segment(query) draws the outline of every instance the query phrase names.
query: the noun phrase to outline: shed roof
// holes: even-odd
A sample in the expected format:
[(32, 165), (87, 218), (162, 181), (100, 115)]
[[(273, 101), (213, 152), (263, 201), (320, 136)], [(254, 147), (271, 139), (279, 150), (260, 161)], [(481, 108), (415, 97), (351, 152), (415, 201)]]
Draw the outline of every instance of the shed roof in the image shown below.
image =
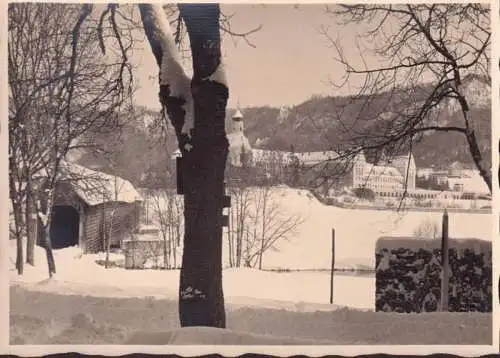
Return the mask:
[(63, 166), (64, 170), (60, 180), (68, 181), (75, 192), (87, 205), (92, 206), (98, 205), (107, 202), (115, 202), (132, 203), (143, 199), (133, 185), (127, 180), (120, 177), (93, 170), (77, 164), (65, 162)]

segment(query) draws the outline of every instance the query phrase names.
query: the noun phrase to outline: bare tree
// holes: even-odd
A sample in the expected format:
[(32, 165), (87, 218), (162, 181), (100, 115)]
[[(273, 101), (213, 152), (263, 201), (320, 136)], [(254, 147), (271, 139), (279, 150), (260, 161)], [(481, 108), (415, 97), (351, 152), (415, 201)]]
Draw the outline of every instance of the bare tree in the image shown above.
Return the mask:
[[(68, 153), (72, 150), (93, 146), (91, 131), (115, 130), (118, 118), (117, 111), (126, 101), (131, 93), (129, 70), (131, 66), (126, 62), (116, 63), (112, 55), (105, 59), (99, 52), (99, 44), (105, 44), (126, 56), (131, 41), (126, 42), (127, 33), (125, 24), (118, 45), (111, 41), (115, 21), (111, 20), (110, 26), (104, 26), (102, 22), (92, 17), (93, 5), (16, 3), (9, 5), (8, 45), (9, 103), (9, 180), (13, 204), (20, 205), (20, 198), (27, 198), (23, 190), (34, 176), (45, 177), (43, 185), (36, 188), (30, 185), (29, 198), (36, 204), (37, 214), (44, 227), (44, 235), (50, 275), (56, 272), (50, 243), (50, 226), (55, 187), (61, 173), (61, 164)], [(110, 19), (116, 17), (116, 11), (109, 15)], [(31, 241), (27, 249), (32, 250), (34, 245)], [(19, 216), (20, 209), (15, 207), (14, 212)], [(22, 261), (18, 253), (18, 261)]]
[(263, 258), (266, 251), (273, 250), (277, 250), (277, 246), (281, 241), (285, 241), (291, 238), (300, 227), (305, 220), (298, 214), (287, 214), (285, 210), (276, 197), (276, 193), (272, 187), (264, 186), (266, 187), (260, 187), (254, 192), (253, 203), (253, 211), (250, 215), (251, 225), (254, 230), (249, 230), (246, 236), (245, 265), (249, 267), (257, 267), (262, 270), (263, 264)]
[[(221, 62), (221, 30), (236, 36), (246, 36), (231, 31), (220, 12), (219, 6), (212, 4), (178, 4), (178, 26), (184, 26), (188, 35), (193, 68), (193, 78), (189, 77), (183, 67), (182, 58), (176, 45), (180, 40), (172, 33), (170, 20), (165, 8), (159, 5), (140, 4), (139, 8), (143, 27), (160, 70), (160, 101), (175, 130), (184, 161), (185, 221), (184, 251), (182, 265), (179, 295), (180, 322), (182, 326), (202, 325), (225, 327), (225, 314), (222, 287), (222, 229), (223, 179), (228, 147), (224, 124), (228, 92), (224, 68)], [(98, 47), (91, 41), (78, 41), (94, 5), (86, 4), (78, 8), (80, 12), (76, 21), (66, 16), (64, 24), (73, 24), (69, 73), (64, 76), (64, 93), (70, 93), (61, 103), (51, 101), (56, 109), (64, 108), (62, 116), (68, 118), (78, 112), (70, 111), (78, 99), (88, 99), (89, 93), (83, 93), (79, 97), (76, 92), (75, 75), (80, 66), (76, 66), (78, 44), (93, 44), (88, 47), (106, 52), (107, 40), (116, 39), (117, 51), (121, 56), (118, 63), (119, 71), (112, 88), (105, 87), (112, 98), (100, 98), (94, 112), (96, 117), (102, 118), (104, 113), (113, 113), (114, 105), (123, 101), (124, 85), (131, 75), (127, 52), (130, 46), (125, 43), (123, 34), (115, 19), (121, 14), (116, 4), (107, 5), (97, 21), (92, 32), (99, 39)], [(53, 175), (48, 186), (47, 204), (51, 202), (58, 165), (53, 165)], [(95, 83), (100, 79), (107, 79), (116, 72), (107, 70), (101, 73), (95, 73), (93, 87), (102, 89)], [(53, 163), (58, 164), (62, 159), (61, 151), (53, 151)], [(106, 34), (102, 25), (107, 17), (110, 21), (111, 34)], [(48, 214), (44, 216), (46, 225), (50, 224), (50, 204)], [(62, 115), (56, 111), (50, 118), (58, 118)], [(71, 141), (66, 141), (64, 148), (70, 147)], [(51, 252), (49, 239), (47, 252)], [(95, 50), (92, 59), (99, 54)]]
[[(333, 38), (325, 26), (322, 31), (337, 54), (337, 62), (344, 67), (345, 75), (341, 82), (334, 84), (339, 88), (354, 84), (351, 80), (358, 81), (358, 93), (346, 98), (332, 118), (336, 120), (335, 133), (340, 139), (342, 149), (346, 149), (343, 159), (352, 159), (361, 151), (375, 152), (377, 157), (412, 151), (412, 146), (427, 134), (436, 132), (457, 133), (466, 139), (471, 157), (482, 178), (491, 191), (491, 171), (488, 164), (489, 148), (481, 148), (476, 134), (477, 128), (471, 103), (472, 94), (468, 90), (468, 84), (475, 81), (490, 90), (491, 80), (489, 73), (491, 44), (490, 9), (486, 4), (404, 4), (349, 5), (327, 6), (327, 12), (333, 15), (341, 25), (356, 23), (362, 31), (357, 40), (360, 61), (345, 55), (341, 40)], [(461, 119), (455, 123), (445, 120), (444, 113), (456, 112), (460, 114)]]
[[(104, 241), (106, 245), (105, 250), (105, 268), (108, 268), (109, 266), (110, 253), (114, 228), (116, 224), (115, 221), (117, 214), (118, 208), (116, 205), (119, 201), (119, 195), (124, 188), (124, 182), (119, 183), (118, 177), (115, 173), (113, 176), (113, 194), (112, 198), (108, 198), (104, 195), (103, 201), (104, 221), (103, 219), (104, 228), (103, 232), (105, 237), (104, 236)], [(112, 202), (114, 205), (109, 212), (107, 207), (109, 202)]]
[(423, 239), (435, 239), (440, 237), (440, 227), (439, 223), (429, 218), (424, 220), (414, 229), (413, 234), (415, 237)]
[(249, 218), (251, 207), (251, 190), (244, 182), (240, 182), (230, 188), (230, 192), (232, 200), (232, 206), (230, 210), (230, 216), (229, 239), (228, 245), (229, 247), (229, 263), (230, 267), (241, 267), (243, 262), (242, 257), (246, 234), (249, 229)]
[(181, 245), (181, 241), (183, 221), (182, 215), (183, 207), (181, 198), (177, 193), (169, 189), (157, 191), (150, 196), (152, 203), (153, 222), (157, 223), (159, 226), (163, 241), (163, 246), (164, 268), (176, 268), (178, 260), (178, 250)]

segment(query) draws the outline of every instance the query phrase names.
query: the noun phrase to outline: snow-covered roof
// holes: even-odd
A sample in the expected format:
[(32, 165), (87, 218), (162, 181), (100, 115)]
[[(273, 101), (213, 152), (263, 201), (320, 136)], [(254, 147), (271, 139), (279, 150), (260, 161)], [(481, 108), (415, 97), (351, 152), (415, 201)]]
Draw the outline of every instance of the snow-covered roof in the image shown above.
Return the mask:
[(426, 168), (421, 168), (417, 169), (417, 173), (420, 174), (428, 174), (433, 172), (433, 168), (429, 168), (425, 167)]
[(401, 177), (402, 175), (397, 169), (391, 166), (384, 166), (372, 165), (369, 169), (370, 174), (375, 175), (388, 175), (396, 177)]
[(306, 152), (294, 153), (300, 163), (307, 165), (312, 165), (316, 164), (337, 158), (340, 155), (334, 151), (316, 151), (314, 152)]
[(102, 189), (100, 193), (86, 190), (79, 185), (75, 185), (75, 190), (80, 197), (90, 206), (97, 205), (109, 201), (131, 203), (142, 200), (140, 195), (135, 188), (129, 181), (117, 176), (110, 175), (102, 172), (96, 171), (80, 166), (78, 166), (81, 171), (86, 172), (90, 175), (96, 175), (99, 179)]
[(287, 161), (291, 160), (291, 158), (292, 152), (282, 151), (269, 150), (263, 149), (258, 149), (252, 148), (252, 158), (254, 162), (261, 162), (273, 160), (280, 160)]
[(235, 120), (240, 120), (243, 118), (243, 114), (242, 113), (238, 108), (234, 114), (233, 114), (232, 118)]
[(354, 162), (355, 161), (357, 163), (366, 163), (366, 158), (364, 154), (365, 153), (360, 152), (356, 154)]
[(486, 194), (490, 193), (489, 189), (484, 180), (479, 174), (479, 172), (471, 171), (459, 177), (448, 177), (449, 184), (452, 186), (456, 184), (461, 184), (463, 187), (463, 191), (481, 194)]
[(68, 181), (75, 192), (88, 206), (93, 206), (107, 202), (116, 202), (131, 203), (142, 200), (142, 198), (136, 189), (129, 181), (117, 176), (111, 175), (98, 171), (73, 163), (65, 162), (61, 164), (62, 170), (61, 180)]
[(406, 155), (402, 155), (391, 158), (387, 161), (387, 164), (397, 168), (401, 171), (402, 170), (406, 171), (409, 163), (411, 167), (412, 166), (415, 166), (414, 156), (409, 153)]

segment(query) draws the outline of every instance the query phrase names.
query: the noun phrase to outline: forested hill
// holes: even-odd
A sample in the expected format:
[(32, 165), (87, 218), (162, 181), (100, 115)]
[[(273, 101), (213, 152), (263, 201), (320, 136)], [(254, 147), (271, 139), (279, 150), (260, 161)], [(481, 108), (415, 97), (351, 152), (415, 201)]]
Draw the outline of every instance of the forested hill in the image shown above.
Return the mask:
[[(290, 150), (292, 146), (295, 151), (317, 151), (335, 147), (339, 142), (338, 129), (339, 124), (336, 119), (339, 109), (350, 98), (333, 96), (331, 97), (314, 97), (296, 106), (289, 108), (262, 107), (242, 108), (245, 124), (245, 133), (253, 147), (280, 150)], [(171, 125), (169, 125), (166, 136), (161, 137), (157, 126), (151, 126), (155, 118), (159, 118), (160, 113), (141, 107), (136, 107), (133, 114), (123, 114), (130, 117), (116, 138), (94, 134), (94, 139), (106, 148), (108, 153), (112, 153), (111, 157), (84, 152), (79, 161), (82, 164), (120, 175), (138, 185), (146, 180), (157, 181), (174, 175), (173, 161), (169, 159), (171, 154), (177, 147), (176, 139)], [(455, 161), (459, 161), (472, 167), (472, 163), (465, 139), (460, 133), (448, 132), (440, 132), (426, 135), (421, 142), (414, 144), (413, 149), (417, 167), (426, 167), (430, 166), (445, 167)], [(491, 164), (491, 120), (490, 89), (481, 81), (474, 79), (467, 84), (467, 97), (471, 106), (470, 112), (481, 148), (483, 153), (489, 153), (484, 160)], [(448, 106), (441, 113), (440, 124), (455, 124), (463, 127), (463, 120), (456, 107)], [(356, 121), (359, 125), (376, 126), (378, 121), (360, 119)], [(226, 118), (228, 132), (232, 130), (231, 119), (234, 109), (229, 109)], [(376, 107), (383, 96), (373, 98), (372, 105)], [(355, 107), (351, 112), (357, 112)]]
[[(340, 136), (340, 125), (360, 125), (369, 128), (379, 125), (376, 120), (370, 120), (374, 112), (381, 111), (380, 107), (386, 105), (384, 94), (370, 97), (370, 109), (363, 113), (361, 107), (366, 102), (366, 98), (356, 100), (348, 97), (314, 97), (296, 106), (285, 108), (259, 107), (243, 108), (245, 124), (245, 132), (252, 146), (269, 149), (282, 150), (289, 150), (293, 145), (294, 151), (310, 151), (325, 150), (331, 147), (336, 148), (341, 145)], [(439, 167), (448, 165), (455, 161), (459, 161), (472, 166), (472, 161), (469, 154), (466, 141), (461, 133), (451, 132), (427, 133), (419, 143), (414, 144), (413, 149), (417, 166), (424, 167), (434, 165)], [(491, 153), (491, 118), (490, 87), (483, 79), (475, 76), (469, 78), (465, 84), (468, 102), (471, 108), (470, 113), (482, 152)], [(439, 121), (440, 125), (454, 125), (463, 127), (463, 119), (457, 106), (450, 103), (440, 110)], [(391, 108), (393, 113), (404, 112), (404, 108)], [(491, 155), (487, 155), (486, 162), (491, 163)], [(428, 88), (421, 87), (421, 93), (425, 92)], [(404, 107), (404, 101), (400, 101), (402, 107)], [(392, 97), (399, 94), (391, 93)]]

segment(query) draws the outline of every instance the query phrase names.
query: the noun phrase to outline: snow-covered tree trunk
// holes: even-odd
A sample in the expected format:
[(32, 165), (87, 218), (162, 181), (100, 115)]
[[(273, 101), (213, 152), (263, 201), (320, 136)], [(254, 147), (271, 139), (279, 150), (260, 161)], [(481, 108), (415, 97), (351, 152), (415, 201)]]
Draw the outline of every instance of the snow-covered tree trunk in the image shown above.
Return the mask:
[(38, 217), (42, 223), (43, 230), (44, 244), (43, 242), (45, 248), (49, 273), (49, 277), (56, 273), (55, 261), (53, 256), (50, 232), (52, 217), (52, 211), (54, 199), (55, 192), (55, 188), (51, 186), (45, 190), (46, 194), (44, 209), (40, 200), (36, 200), (36, 205), (37, 213)]
[(234, 221), (233, 216), (234, 216), (232, 208), (229, 208), (229, 217), (228, 238), (228, 247), (229, 267), (233, 267), (233, 226)]
[[(9, 175), (9, 187), (12, 206), (14, 217), (14, 225), (16, 240), (16, 246), (17, 250), (16, 257), (16, 268), (19, 275), (23, 275), (23, 269), (24, 265), (23, 258), (22, 240), (21, 223), (22, 209), (19, 191), (17, 191), (13, 175)], [(16, 168), (14, 160), (10, 155), (9, 160), (10, 171), (15, 170)]]
[(174, 126), (183, 158), (185, 232), (179, 292), (179, 313), (181, 326), (202, 326), (225, 327), (225, 313), (222, 286), (222, 217), (224, 186), (224, 173), (228, 150), (228, 142), (225, 130), (225, 114), (228, 96), (228, 89), (221, 60), (221, 42), (219, 26), (220, 10), (218, 4), (178, 4), (180, 13), (188, 31), (193, 61), (193, 80), (189, 79), (181, 65), (181, 60), (174, 41), (166, 15), (160, 5), (139, 4), (146, 34), (160, 68), (160, 98)]
[(265, 242), (267, 227), (266, 228), (267, 220), (267, 216), (266, 218), (267, 211), (267, 207), (270, 191), (270, 189), (266, 187), (267, 188), (263, 188), (262, 193), (262, 224), (261, 239), (260, 244), (261, 242), (261, 247), (259, 251), (258, 260), (258, 266), (259, 270), (262, 270), (262, 266), (263, 254), (265, 250)]
[(36, 220), (33, 219), (33, 215), (35, 214), (35, 210), (33, 202), (32, 189), (31, 178), (30, 174), (27, 175), (26, 198), (26, 236), (27, 240), (26, 245), (26, 263), (35, 266), (34, 255), (34, 250), (37, 230), (36, 229)]
[(225, 130), (225, 118), (228, 93), (224, 70), (221, 60), (221, 40), (219, 26), (220, 10), (218, 4), (180, 4), (179, 8), (188, 32), (191, 46), (193, 62), (193, 73), (192, 88), (195, 118), (192, 140), (192, 149), (185, 154), (187, 171), (185, 177), (189, 178), (186, 184), (185, 203), (186, 228), (180, 282), (180, 318), (182, 326), (203, 325), (225, 328), (225, 315), (222, 285), (222, 218), (224, 187), (224, 174), (229, 146)]

